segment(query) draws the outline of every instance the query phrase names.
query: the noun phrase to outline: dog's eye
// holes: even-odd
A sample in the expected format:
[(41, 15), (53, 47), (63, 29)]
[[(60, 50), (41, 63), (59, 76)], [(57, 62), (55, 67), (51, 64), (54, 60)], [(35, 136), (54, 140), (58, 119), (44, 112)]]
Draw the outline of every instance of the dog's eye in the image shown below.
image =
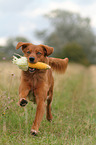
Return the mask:
[(42, 53), (41, 52), (37, 52), (38, 55)]
[(30, 54), (32, 52), (28, 51), (27, 50), (27, 54)]

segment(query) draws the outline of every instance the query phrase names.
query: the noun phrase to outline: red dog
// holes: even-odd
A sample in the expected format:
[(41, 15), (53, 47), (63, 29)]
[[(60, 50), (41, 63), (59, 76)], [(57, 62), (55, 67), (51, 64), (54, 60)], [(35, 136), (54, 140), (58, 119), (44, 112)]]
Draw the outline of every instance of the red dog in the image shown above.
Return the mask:
[[(47, 110), (46, 117), (48, 121), (51, 121), (52, 119), (51, 108), (51, 104), (53, 95), (53, 91), (54, 81), (52, 74), (52, 70), (56, 70), (58, 72), (65, 72), (68, 62), (68, 58), (64, 59), (60, 59), (56, 58), (46, 57), (53, 53), (53, 48), (45, 45), (34, 45), (31, 43), (27, 43), (19, 42), (16, 47), (16, 49), (19, 49), (21, 47), (24, 54), (27, 58), (30, 63), (42, 62), (46, 63), (50, 65), (52, 69), (42, 70), (35, 69), (31, 68), (28, 69), (28, 71), (22, 71), (21, 78), (21, 82), (19, 90), (19, 95), (20, 99), (19, 102), (20, 106), (24, 106), (28, 103), (26, 98), (27, 98), (28, 96), (29, 100), (35, 101), (33, 102), (37, 104), (36, 114), (34, 122), (32, 126), (31, 133), (31, 134), (36, 135), (38, 132), (39, 127), (45, 111), (45, 106), (46, 108)], [(47, 101), (47, 108), (45, 104), (45, 103), (46, 99)]]

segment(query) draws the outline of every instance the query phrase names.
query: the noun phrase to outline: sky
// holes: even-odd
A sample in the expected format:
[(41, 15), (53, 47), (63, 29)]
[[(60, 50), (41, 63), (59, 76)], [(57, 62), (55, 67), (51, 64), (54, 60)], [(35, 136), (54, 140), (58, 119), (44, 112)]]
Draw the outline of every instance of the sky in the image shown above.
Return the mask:
[(38, 30), (43, 30), (44, 28), (48, 28), (48, 20), (45, 20), (45, 18), (43, 16), (53, 10), (58, 9), (65, 10), (78, 13), (83, 17), (89, 17), (91, 20), (91, 25), (93, 28), (93, 30), (96, 30), (96, 7), (96, 0), (0, 0), (0, 45), (5, 45), (6, 41), (9, 37), (13, 37), (22, 36), (28, 38), (31, 42), (36, 44), (41, 43), (39, 40), (37, 40), (34, 34), (35, 31)]

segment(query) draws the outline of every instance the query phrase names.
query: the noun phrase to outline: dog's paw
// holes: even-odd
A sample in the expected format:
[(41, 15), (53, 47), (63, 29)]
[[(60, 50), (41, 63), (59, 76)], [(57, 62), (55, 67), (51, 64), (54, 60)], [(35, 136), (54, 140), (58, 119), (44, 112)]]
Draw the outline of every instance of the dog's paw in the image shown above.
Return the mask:
[(33, 134), (35, 137), (38, 133), (36, 130), (32, 129), (30, 132), (32, 136)]
[(51, 116), (53, 115), (48, 116), (50, 115), (46, 116), (46, 119), (50, 122), (52, 122), (53, 117)]
[(28, 102), (25, 98), (21, 98), (23, 99), (20, 99), (19, 103), (21, 107), (24, 107)]
[(51, 122), (52, 122), (52, 119), (51, 118), (47, 118), (48, 121)]

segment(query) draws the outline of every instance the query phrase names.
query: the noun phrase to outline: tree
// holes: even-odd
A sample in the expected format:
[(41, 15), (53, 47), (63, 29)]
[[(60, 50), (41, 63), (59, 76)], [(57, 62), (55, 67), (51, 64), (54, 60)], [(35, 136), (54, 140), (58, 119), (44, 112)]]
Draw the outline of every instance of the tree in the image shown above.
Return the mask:
[(1, 48), (0, 49), (0, 58), (3, 59), (1, 58), (6, 58), (6, 60), (8, 60), (12, 59), (14, 53), (18, 53), (22, 55), (23, 55), (22, 51), (20, 50), (22, 49), (16, 50), (16, 46), (18, 42), (22, 41), (23, 42), (29, 42), (29, 40), (24, 37), (17, 37), (15, 38), (9, 38), (7, 41), (6, 46), (4, 46)]
[[(83, 49), (86, 54), (87, 57), (90, 62), (92, 62), (92, 58), (93, 59), (91, 55), (93, 51), (93, 48), (96, 47), (96, 39), (95, 34), (94, 34), (90, 24), (90, 19), (88, 18), (82, 18), (79, 14), (75, 13), (73, 13), (61, 10), (56, 10), (51, 12), (44, 17), (46, 17), (50, 20), (51, 24), (50, 25), (50, 29), (46, 30), (47, 31), (41, 31), (43, 32), (37, 31), (36, 34), (37, 36), (42, 39), (43, 38), (45, 44), (53, 46), (55, 48), (55, 52), (54, 54), (59, 57), (62, 56), (62, 52), (64, 48), (65, 45), (70, 42), (75, 42), (82, 46)], [(42, 34), (42, 38), (40, 34), (40, 32)], [(50, 33), (49, 31), (50, 30)]]

